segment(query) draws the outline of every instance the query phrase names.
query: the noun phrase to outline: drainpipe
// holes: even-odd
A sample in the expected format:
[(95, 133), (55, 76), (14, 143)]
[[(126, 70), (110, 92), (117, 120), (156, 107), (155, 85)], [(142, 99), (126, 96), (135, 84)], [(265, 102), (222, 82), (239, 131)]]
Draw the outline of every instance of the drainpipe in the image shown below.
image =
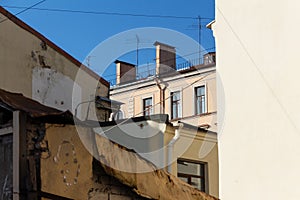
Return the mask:
[(165, 91), (168, 85), (167, 83), (162, 81), (158, 78), (157, 77), (155, 78), (156, 84), (158, 87), (160, 91), (160, 114), (165, 114)]
[(182, 129), (183, 125), (183, 124), (179, 122), (178, 121), (177, 126), (175, 130), (175, 134), (174, 136), (167, 146), (168, 158), (168, 171), (170, 174), (172, 170), (172, 166), (171, 164), (173, 160), (172, 159), (173, 155), (174, 145), (179, 138), (180, 136), (180, 130)]

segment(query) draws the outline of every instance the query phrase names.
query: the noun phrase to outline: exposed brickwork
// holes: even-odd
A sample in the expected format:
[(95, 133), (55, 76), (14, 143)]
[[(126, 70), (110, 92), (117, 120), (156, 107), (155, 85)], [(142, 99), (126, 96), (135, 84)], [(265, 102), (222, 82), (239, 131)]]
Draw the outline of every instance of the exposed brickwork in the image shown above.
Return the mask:
[(117, 179), (114, 177), (107, 174), (104, 170), (101, 165), (98, 161), (94, 159), (93, 164), (93, 181), (99, 185), (99, 187), (95, 188), (91, 188), (88, 195), (89, 199), (89, 200), (98, 199), (95, 197), (99, 196), (98, 200), (99, 199), (116, 200), (149, 200), (148, 198), (144, 198), (137, 195), (133, 190), (133, 188), (131, 188), (123, 184)]

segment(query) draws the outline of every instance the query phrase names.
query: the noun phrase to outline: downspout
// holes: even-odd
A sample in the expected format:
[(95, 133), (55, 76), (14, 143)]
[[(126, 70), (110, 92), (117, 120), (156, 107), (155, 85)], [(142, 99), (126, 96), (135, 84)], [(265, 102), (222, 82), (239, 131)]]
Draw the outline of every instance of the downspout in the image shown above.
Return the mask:
[(183, 124), (179, 122), (178, 121), (177, 126), (175, 130), (175, 134), (174, 136), (167, 146), (168, 156), (168, 171), (171, 175), (172, 167), (171, 163), (173, 162), (172, 156), (173, 158), (174, 145), (179, 138), (180, 136), (180, 130), (182, 129), (183, 125)]
[[(168, 85), (167, 83), (163, 82), (158, 78), (155, 78), (156, 84), (160, 91), (160, 114), (165, 114), (165, 91)], [(161, 86), (163, 85), (164, 87)]]

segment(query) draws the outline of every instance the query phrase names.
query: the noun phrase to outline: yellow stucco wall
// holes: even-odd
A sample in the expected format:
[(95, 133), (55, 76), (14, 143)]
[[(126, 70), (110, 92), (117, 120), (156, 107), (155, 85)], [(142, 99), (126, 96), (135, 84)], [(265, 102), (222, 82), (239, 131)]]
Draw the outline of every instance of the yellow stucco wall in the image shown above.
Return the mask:
[(86, 146), (87, 142), (93, 137), (92, 141), (95, 141), (95, 136), (93, 132), (90, 128), (82, 127), (71, 125), (64, 125), (46, 124), (46, 135), (44, 140), (48, 142), (48, 146), (50, 153), (49, 157), (43, 157), (41, 160), (41, 190), (44, 192), (77, 200), (94, 200), (99, 199), (103, 200), (122, 199), (143, 199), (136, 194), (131, 188), (123, 184), (114, 176), (108, 175), (104, 170), (101, 163), (94, 159), (91, 153), (94, 149), (97, 156), (97, 150), (103, 146), (93, 149), (94, 146)]
[[(62, 110), (72, 110), (72, 105), (74, 98), (72, 100), (72, 92), (74, 84), (78, 90), (79, 90), (74, 104), (91, 99), (91, 95), (97, 94), (103, 96), (108, 96), (108, 87), (83, 70), (79, 70), (79, 67), (72, 61), (48, 45), (43, 49), (43, 41), (33, 34), (29, 32), (10, 20), (7, 20), (1, 23), (0, 36), (0, 48), (1, 52), (0, 57), (0, 66), (1, 70), (0, 77), (0, 88), (13, 92), (23, 93), (26, 97), (32, 98), (46, 105), (55, 107)], [(2, 14), (0, 14), (1, 19), (7, 18)], [(38, 88), (35, 92), (32, 88)], [(58, 97), (54, 97), (56, 93)], [(83, 110), (86, 105), (81, 108)]]
[[(173, 155), (173, 160), (177, 161), (178, 158), (183, 159), (194, 162), (200, 162), (205, 164), (207, 169), (206, 172), (207, 178), (205, 182), (207, 191), (206, 192), (212, 196), (219, 197), (219, 174), (218, 153), (217, 136), (215, 133), (207, 132), (209, 133), (192, 130), (193, 129), (182, 128), (180, 131), (180, 137), (176, 142), (174, 146)], [(177, 177), (177, 162), (173, 162), (171, 169), (172, 169), (171, 173)]]
[[(92, 180), (92, 160), (93, 158), (85, 148), (78, 137), (75, 126), (67, 126), (63, 127), (59, 125), (47, 125), (46, 137), (44, 139), (48, 141), (49, 149), (51, 152), (51, 156), (46, 159), (41, 159), (41, 169), (42, 191), (75, 199), (86, 199), (90, 188), (94, 187), (94, 183)], [(89, 133), (89, 129), (85, 128), (80, 128), (80, 131)], [(74, 181), (77, 177), (77, 182), (75, 185)], [(65, 175), (67, 179), (63, 179)], [(80, 171), (78, 173), (78, 167)]]

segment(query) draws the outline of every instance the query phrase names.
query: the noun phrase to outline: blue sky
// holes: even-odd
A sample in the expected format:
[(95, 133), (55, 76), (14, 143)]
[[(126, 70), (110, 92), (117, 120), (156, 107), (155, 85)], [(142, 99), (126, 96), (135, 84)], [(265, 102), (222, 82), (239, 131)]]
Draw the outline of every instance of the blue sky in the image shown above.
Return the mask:
[[(197, 19), (187, 19), (158, 17), (154, 18), (150, 17), (138, 17), (128, 16), (93, 14), (48, 11), (42, 10), (28, 10), (16, 16), (44, 35), (63, 49), (80, 61), (84, 63), (86, 57), (92, 49), (111, 36), (130, 29), (146, 27), (157, 27), (171, 29), (184, 34), (198, 41)], [(149, 1), (143, 0), (111, 0), (107, 1), (101, 0), (91, 0), (87, 1), (79, 0), (48, 0), (36, 6), (36, 8), (58, 9), (88, 11), (115, 13), (121, 13), (168, 16), (182, 16), (196, 18), (199, 16), (212, 19), (202, 19), (202, 25), (209, 23), (214, 17), (214, 0), (191, 0), (187, 1), (171, 0), (153, 0)], [(0, 0), (0, 6), (13, 6), (28, 7), (40, 1), (38, 0)], [(202, 46), (207, 49), (215, 46), (211, 30), (204, 28), (201, 33)], [(130, 56), (124, 57), (125, 61), (135, 63), (134, 53)], [(4, 7), (14, 14), (23, 10), (18, 8)], [(144, 54), (149, 57), (153, 57), (153, 51), (149, 50), (144, 50)], [(136, 43), (136, 37), (128, 38), (128, 43)], [(140, 42), (153, 42), (148, 40), (139, 35)], [(111, 69), (106, 75), (112, 73)]]

